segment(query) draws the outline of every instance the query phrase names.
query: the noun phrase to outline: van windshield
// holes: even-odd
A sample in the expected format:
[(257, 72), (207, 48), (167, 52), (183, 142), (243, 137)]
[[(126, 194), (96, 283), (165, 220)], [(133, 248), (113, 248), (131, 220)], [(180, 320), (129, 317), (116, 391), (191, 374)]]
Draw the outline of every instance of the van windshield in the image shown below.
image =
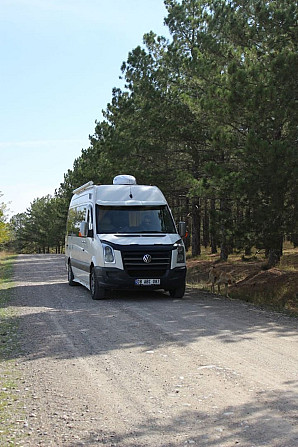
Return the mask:
[(108, 233), (176, 233), (175, 225), (167, 205), (147, 206), (104, 206), (96, 205), (97, 234)]

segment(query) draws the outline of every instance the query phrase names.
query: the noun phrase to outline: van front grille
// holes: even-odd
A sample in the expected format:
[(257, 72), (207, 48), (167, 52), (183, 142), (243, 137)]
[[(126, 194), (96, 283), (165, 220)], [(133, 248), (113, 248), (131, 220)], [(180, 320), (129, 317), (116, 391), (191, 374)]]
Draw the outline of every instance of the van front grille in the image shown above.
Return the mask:
[[(163, 276), (170, 267), (171, 259), (171, 250), (150, 250), (143, 251), (145, 250), (139, 251), (140, 250), (130, 251), (122, 251), (122, 258), (125, 271), (132, 277), (141, 278), (159, 278)], [(145, 262), (144, 259), (149, 258), (150, 262)]]

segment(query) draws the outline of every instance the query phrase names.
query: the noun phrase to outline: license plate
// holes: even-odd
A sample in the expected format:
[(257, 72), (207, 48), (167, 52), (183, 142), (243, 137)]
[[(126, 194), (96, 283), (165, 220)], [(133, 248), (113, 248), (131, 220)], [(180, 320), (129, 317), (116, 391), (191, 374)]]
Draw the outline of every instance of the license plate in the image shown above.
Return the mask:
[(160, 279), (136, 279), (135, 281), (135, 285), (141, 286), (142, 285), (160, 285)]

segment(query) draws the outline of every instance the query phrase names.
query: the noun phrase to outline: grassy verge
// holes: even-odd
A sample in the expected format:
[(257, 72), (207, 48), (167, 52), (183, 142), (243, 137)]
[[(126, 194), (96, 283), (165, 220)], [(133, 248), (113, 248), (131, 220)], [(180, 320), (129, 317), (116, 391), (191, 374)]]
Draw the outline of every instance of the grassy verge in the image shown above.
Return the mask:
[(17, 385), (19, 380), (18, 374), (15, 368), (15, 354), (19, 351), (17, 335), (17, 321), (13, 312), (9, 304), (10, 303), (13, 284), (12, 277), (14, 256), (6, 253), (0, 253), (0, 446), (18, 446), (20, 439), (16, 432), (15, 421), (22, 412), (20, 398)]
[[(222, 270), (231, 273), (236, 281), (234, 286), (229, 287), (229, 294), (232, 298), (244, 300), (265, 308), (281, 311), (285, 311), (293, 315), (298, 316), (298, 249), (290, 246), (287, 246), (279, 264), (274, 268), (267, 270), (263, 268), (266, 260), (260, 255), (254, 256), (249, 260), (243, 260), (242, 256), (238, 255), (229, 256), (228, 262), (216, 264)], [(192, 287), (210, 291), (210, 284), (208, 284), (208, 273), (211, 267), (214, 263), (219, 261), (219, 255), (211, 255), (206, 254), (197, 258), (189, 258), (187, 261), (188, 267), (187, 282)]]

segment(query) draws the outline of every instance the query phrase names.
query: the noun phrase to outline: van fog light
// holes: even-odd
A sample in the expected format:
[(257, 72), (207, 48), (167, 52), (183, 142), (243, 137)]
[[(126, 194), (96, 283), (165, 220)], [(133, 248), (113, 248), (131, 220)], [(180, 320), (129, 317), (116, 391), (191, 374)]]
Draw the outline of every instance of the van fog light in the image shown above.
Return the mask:
[(115, 261), (115, 257), (113, 248), (108, 245), (103, 245), (104, 255), (104, 262), (109, 263), (114, 263)]

